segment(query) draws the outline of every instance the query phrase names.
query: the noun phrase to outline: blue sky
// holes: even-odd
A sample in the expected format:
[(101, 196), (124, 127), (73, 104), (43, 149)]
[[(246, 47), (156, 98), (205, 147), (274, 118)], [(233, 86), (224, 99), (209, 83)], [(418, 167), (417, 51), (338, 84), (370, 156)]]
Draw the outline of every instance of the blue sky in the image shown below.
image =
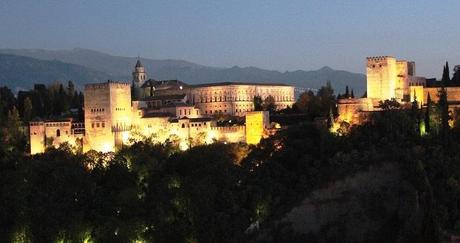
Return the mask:
[(254, 66), (282, 71), (299, 69), (312, 70), (327, 65), (334, 68), (364, 73), (364, 57), (375, 55), (393, 55), (403, 59), (414, 60), (417, 64), (417, 74), (432, 77), (441, 75), (443, 63), (448, 60), (451, 66), (460, 63), (460, 1), (392, 0), (292, 0), (286, 1), (256, 0), (227, 1), (179, 0), (150, 1), (98, 0), (51, 1), (45, 0), (0, 0), (0, 48), (27, 48), (66, 49), (78, 47), (93, 49), (116, 55), (133, 56), (161, 59), (182, 59), (210, 66)]

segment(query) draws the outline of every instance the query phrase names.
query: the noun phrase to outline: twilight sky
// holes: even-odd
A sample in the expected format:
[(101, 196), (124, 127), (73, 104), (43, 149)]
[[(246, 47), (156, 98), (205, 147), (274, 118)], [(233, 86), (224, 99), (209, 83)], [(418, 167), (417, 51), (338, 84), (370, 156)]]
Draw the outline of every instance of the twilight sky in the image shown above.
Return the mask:
[(23, 48), (68, 49), (78, 47), (98, 50), (116, 55), (135, 56), (158, 59), (182, 59), (206, 65), (226, 67), (233, 66), (254, 66), (282, 71), (311, 70), (327, 65), (334, 68), (363, 73), (365, 57), (375, 55), (393, 55), (399, 58), (413, 60), (417, 63), (417, 75), (440, 77), (443, 63), (448, 60), (452, 67), (460, 62), (460, 0), (437, 1), (417, 0), (293, 0), (286, 1), (258, 0), (228, 0), (224, 1), (208, 0), (165, 0), (161, 1), (145, 0), (77, 0), (73, 1), (29, 0), (0, 0), (0, 48)]

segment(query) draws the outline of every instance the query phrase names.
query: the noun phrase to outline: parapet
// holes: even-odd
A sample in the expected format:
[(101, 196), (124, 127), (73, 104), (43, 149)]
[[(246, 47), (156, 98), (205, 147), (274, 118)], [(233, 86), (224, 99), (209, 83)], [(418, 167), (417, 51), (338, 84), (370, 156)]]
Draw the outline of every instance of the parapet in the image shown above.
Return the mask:
[(43, 126), (44, 124), (44, 122), (42, 121), (32, 121), (34, 122), (29, 122), (29, 126)]
[(373, 56), (371, 57), (366, 57), (367, 61), (370, 62), (377, 62), (384, 61), (388, 59), (396, 59), (392, 56)]
[(121, 81), (117, 81), (110, 80), (106, 81), (108, 82), (98, 83), (85, 84), (85, 90), (88, 89), (104, 89), (110, 86), (125, 86), (130, 87), (130, 84), (126, 82)]

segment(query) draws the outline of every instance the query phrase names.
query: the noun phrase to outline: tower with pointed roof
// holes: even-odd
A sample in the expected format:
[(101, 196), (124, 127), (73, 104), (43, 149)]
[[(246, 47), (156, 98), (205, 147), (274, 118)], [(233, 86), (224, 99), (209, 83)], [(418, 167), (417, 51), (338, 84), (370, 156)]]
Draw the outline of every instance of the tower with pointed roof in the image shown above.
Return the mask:
[(140, 58), (138, 58), (136, 63), (135, 68), (132, 74), (133, 76), (132, 84), (133, 90), (133, 94), (134, 94), (133, 98), (137, 100), (137, 99), (141, 98), (141, 87), (144, 82), (147, 78), (147, 77), (144, 66), (142, 64), (140, 60)]

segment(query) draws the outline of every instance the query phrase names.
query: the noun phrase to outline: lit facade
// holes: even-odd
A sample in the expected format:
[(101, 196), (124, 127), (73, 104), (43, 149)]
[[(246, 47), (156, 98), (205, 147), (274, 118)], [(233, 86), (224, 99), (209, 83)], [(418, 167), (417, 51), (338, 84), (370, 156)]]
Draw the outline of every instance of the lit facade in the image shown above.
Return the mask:
[[(253, 111), (253, 96), (260, 95), (263, 99), (271, 95), (275, 100), (275, 104), (278, 109), (286, 108), (294, 103), (294, 88), (286, 85), (272, 85), (237, 83), (228, 83), (197, 86), (189, 86), (179, 81), (158, 81), (161, 86), (158, 90), (153, 86), (144, 85), (146, 75), (142, 64), (138, 61), (134, 70), (132, 84), (121, 82), (108, 81), (104, 83), (86, 84), (84, 90), (84, 122), (76, 122), (70, 119), (59, 121), (39, 121), (30, 123), (30, 136), (31, 154), (43, 153), (47, 147), (57, 147), (63, 143), (67, 143), (85, 152), (91, 150), (103, 152), (113, 152), (120, 148), (133, 142), (147, 138), (160, 144), (169, 141), (177, 143), (181, 149), (186, 149), (191, 146), (219, 141), (232, 143), (243, 142), (250, 144), (256, 144), (264, 137), (268, 136), (270, 127), (268, 112), (264, 111)], [(219, 126), (212, 115), (219, 113), (245, 117), (245, 125)], [(142, 97), (131, 101), (131, 90)], [(153, 84), (158, 82), (149, 80)]]
[[(395, 99), (405, 107), (410, 107), (409, 102), (417, 101), (420, 107), (425, 106), (428, 100), (428, 95), (433, 102), (437, 102), (439, 99), (440, 82), (435, 80), (427, 80), (426, 78), (416, 76), (415, 69), (415, 62), (402, 60), (398, 60), (391, 56), (379, 56), (375, 57), (366, 57), (367, 84), (367, 97), (358, 99), (352, 98), (339, 99), (337, 103), (338, 112), (339, 116), (337, 122), (346, 122), (352, 125), (357, 124), (361, 124), (367, 119), (369, 112), (380, 110), (379, 105), (380, 101)], [(445, 87), (446, 91), (450, 110), (459, 106), (460, 96), (460, 87)]]
[(227, 82), (225, 83), (215, 83), (189, 86), (187, 94), (189, 102), (197, 107), (205, 114), (214, 114), (218, 113), (239, 116), (243, 116), (248, 112), (254, 111), (254, 97), (259, 96), (264, 100), (269, 96), (273, 97), (275, 106), (277, 110), (285, 109), (292, 106), (295, 102), (294, 87), (281, 84), (244, 83), (238, 82)]

